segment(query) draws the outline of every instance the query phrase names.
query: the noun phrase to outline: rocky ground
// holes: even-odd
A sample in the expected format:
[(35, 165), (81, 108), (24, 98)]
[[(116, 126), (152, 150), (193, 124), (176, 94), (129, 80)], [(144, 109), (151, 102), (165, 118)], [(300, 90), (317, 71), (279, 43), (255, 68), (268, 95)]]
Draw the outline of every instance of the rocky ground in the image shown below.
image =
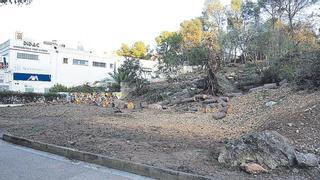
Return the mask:
[(153, 109), (125, 110), (121, 113), (115, 113), (105, 108), (96, 106), (68, 104), (46, 105), (32, 105), (20, 107), (10, 107), (0, 108), (0, 130), (8, 133), (49, 143), (60, 145), (142, 163), (157, 166), (193, 173), (211, 176), (218, 179), (320, 179), (320, 173), (318, 168), (281, 167), (271, 171), (257, 175), (246, 174), (237, 167), (230, 167), (218, 162), (219, 151), (228, 140), (237, 139), (247, 134), (269, 130), (275, 130), (292, 141), (298, 151), (320, 155), (320, 92), (295, 91), (288, 87), (275, 89), (262, 89), (239, 96), (231, 97), (228, 103), (230, 108), (225, 118), (218, 120), (214, 120), (212, 113), (205, 113), (201, 111), (177, 111), (173, 108), (163, 109)]

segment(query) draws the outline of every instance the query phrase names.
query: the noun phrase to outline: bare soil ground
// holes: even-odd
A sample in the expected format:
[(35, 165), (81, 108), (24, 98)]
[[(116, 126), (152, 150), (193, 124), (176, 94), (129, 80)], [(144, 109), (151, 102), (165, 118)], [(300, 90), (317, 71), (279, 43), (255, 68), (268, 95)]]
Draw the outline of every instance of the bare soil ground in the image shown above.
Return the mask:
[[(231, 102), (233, 111), (221, 120), (213, 120), (212, 114), (199, 112), (193, 113), (180, 113), (168, 110), (163, 111), (144, 109), (114, 114), (104, 108), (95, 106), (67, 104), (47, 105), (31, 105), (19, 107), (0, 108), (0, 131), (44, 142), (91, 152), (102, 154), (113, 157), (176, 170), (210, 176), (217, 179), (320, 179), (319, 169), (308, 170), (292, 169), (283, 168), (269, 173), (256, 176), (247, 174), (239, 170), (225, 167), (217, 162), (217, 154), (218, 150), (226, 139), (236, 138), (247, 133), (264, 130), (275, 130), (287, 137), (301, 150), (315, 153), (320, 155), (320, 92), (307, 92), (303, 91), (297, 92), (293, 91), (289, 88), (250, 93), (242, 96), (232, 98)], [(273, 100), (278, 103), (270, 108), (264, 104)]]

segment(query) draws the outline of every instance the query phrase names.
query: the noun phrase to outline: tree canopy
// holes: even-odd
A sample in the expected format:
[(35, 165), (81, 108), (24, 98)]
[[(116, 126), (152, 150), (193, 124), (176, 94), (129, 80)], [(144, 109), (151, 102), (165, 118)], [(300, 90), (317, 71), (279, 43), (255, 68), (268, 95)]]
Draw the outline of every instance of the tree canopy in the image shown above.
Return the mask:
[(120, 49), (119, 49), (116, 51), (117, 55), (122, 56), (129, 58), (142, 59), (150, 59), (150, 55), (148, 54), (149, 49), (145, 44), (145, 43), (141, 41), (137, 41), (130, 47), (128, 44), (124, 43), (121, 45)]
[[(179, 66), (186, 63), (192, 65), (203, 65), (215, 72), (219, 67), (229, 63), (242, 63), (264, 61), (270, 66), (282, 64), (281, 67), (277, 67), (280, 73), (279, 75), (284, 77), (285, 73), (290, 70), (287, 74), (298, 74), (298, 67), (301, 67), (295, 62), (307, 51), (309, 52), (320, 49), (319, 35), (314, 22), (307, 20), (313, 17), (320, 17), (319, 12), (309, 12), (308, 8), (313, 7), (319, 0), (231, 0), (230, 5), (224, 5), (218, 0), (206, 0), (204, 6), (202, 16), (188, 20), (182, 22), (178, 31), (174, 32), (163, 31), (156, 39), (157, 45), (157, 52), (161, 60), (168, 68)], [(212, 75), (215, 73), (208, 73)]]

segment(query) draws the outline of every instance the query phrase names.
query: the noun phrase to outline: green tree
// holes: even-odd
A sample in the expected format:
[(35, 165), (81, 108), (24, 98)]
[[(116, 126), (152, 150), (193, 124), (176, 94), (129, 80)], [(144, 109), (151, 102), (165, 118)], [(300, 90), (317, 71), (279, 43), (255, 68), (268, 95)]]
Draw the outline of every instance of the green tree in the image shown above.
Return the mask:
[(119, 86), (121, 82), (125, 82), (129, 83), (130, 86), (135, 87), (138, 89), (139, 89), (145, 86), (148, 82), (147, 80), (143, 78), (143, 70), (139, 63), (139, 61), (132, 59), (127, 59), (118, 69), (118, 70), (113, 73), (109, 73), (110, 77), (111, 76)]
[(168, 67), (170, 66), (174, 67), (182, 64), (182, 55), (181, 57), (182, 51), (182, 41), (183, 41), (182, 37), (179, 33), (175, 32), (172, 32), (164, 31), (155, 39), (157, 43), (157, 52), (160, 57), (161, 61)]

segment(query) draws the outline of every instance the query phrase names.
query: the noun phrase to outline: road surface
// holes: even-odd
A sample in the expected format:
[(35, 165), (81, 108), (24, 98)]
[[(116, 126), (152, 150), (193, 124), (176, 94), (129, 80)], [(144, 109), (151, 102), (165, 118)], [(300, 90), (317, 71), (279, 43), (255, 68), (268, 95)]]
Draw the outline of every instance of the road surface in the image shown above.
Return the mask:
[(149, 180), (149, 178), (144, 177), (129, 173), (111, 169), (104, 167), (83, 162), (75, 161), (70, 160), (63, 157), (27, 148), (21, 146), (17, 146), (0, 140), (0, 180), (58, 180), (101, 180)]

